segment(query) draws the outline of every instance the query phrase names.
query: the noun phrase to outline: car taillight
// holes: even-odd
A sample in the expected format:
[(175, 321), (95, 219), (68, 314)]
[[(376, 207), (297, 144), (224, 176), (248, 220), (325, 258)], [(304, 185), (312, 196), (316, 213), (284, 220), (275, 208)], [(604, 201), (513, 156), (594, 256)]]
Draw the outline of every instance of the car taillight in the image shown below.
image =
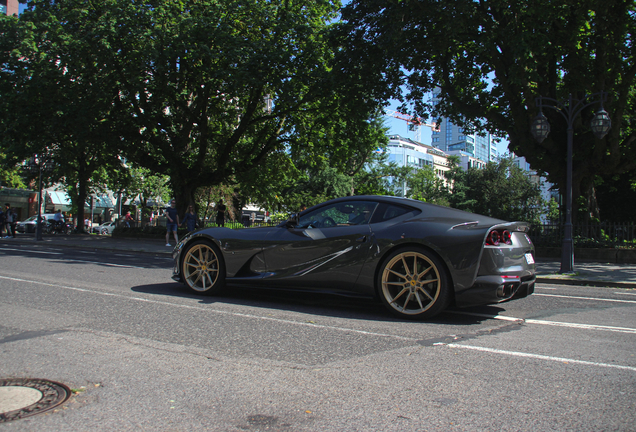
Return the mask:
[(502, 234), (502, 241), (506, 244), (512, 244), (511, 234), (508, 230), (504, 230)]
[(512, 245), (512, 237), (510, 231), (501, 229), (494, 229), (488, 233), (485, 244), (488, 246), (497, 246), (501, 244)]

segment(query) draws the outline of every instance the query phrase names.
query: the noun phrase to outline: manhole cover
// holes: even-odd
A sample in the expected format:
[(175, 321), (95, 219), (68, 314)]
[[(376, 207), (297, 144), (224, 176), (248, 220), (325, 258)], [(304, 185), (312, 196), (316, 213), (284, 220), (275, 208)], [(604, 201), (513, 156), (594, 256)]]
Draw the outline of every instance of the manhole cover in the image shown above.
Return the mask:
[(51, 409), (63, 403), (70, 397), (71, 393), (70, 389), (63, 384), (47, 380), (39, 379), (15, 378), (13, 379), (0, 379), (0, 423), (14, 420), (35, 415)]

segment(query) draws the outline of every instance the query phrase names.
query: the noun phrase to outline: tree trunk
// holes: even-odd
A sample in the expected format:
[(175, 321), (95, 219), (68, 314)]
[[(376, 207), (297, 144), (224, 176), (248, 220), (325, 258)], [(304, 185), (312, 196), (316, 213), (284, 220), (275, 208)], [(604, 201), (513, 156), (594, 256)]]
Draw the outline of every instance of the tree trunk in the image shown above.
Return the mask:
[[(578, 178), (573, 174), (573, 179), (572, 186), (573, 190), (572, 213), (572, 223), (588, 223), (600, 217), (600, 211), (596, 197), (596, 195), (593, 178)], [(565, 187), (562, 191), (565, 192)], [(564, 193), (561, 194), (565, 197)]]
[(188, 181), (178, 177), (171, 176), (171, 183), (175, 200), (180, 222), (181, 223), (190, 204), (194, 205), (195, 201), (195, 196), (196, 186), (192, 184)]
[(78, 158), (78, 168), (77, 207), (77, 224), (76, 228), (78, 233), (86, 233), (84, 222), (84, 209), (86, 201), (89, 174), (85, 164), (85, 154), (83, 158)]

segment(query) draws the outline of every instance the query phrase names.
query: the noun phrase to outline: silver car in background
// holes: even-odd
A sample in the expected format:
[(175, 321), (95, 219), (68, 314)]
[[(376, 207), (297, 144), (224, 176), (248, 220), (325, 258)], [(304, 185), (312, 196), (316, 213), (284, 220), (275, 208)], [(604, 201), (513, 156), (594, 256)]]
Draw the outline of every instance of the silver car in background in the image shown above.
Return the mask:
[(95, 233), (105, 235), (110, 235), (114, 232), (113, 231), (117, 225), (117, 221), (113, 221), (109, 222), (106, 222), (98, 226), (96, 226), (92, 228), (92, 232)]

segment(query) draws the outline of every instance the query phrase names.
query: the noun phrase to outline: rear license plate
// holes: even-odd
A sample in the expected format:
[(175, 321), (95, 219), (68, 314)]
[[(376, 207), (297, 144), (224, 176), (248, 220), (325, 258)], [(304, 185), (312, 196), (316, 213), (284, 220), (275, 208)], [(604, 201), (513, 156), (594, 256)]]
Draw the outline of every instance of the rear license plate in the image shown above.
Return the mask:
[(531, 265), (531, 264), (535, 264), (534, 257), (533, 259), (532, 253), (526, 253), (525, 256), (527, 263)]

